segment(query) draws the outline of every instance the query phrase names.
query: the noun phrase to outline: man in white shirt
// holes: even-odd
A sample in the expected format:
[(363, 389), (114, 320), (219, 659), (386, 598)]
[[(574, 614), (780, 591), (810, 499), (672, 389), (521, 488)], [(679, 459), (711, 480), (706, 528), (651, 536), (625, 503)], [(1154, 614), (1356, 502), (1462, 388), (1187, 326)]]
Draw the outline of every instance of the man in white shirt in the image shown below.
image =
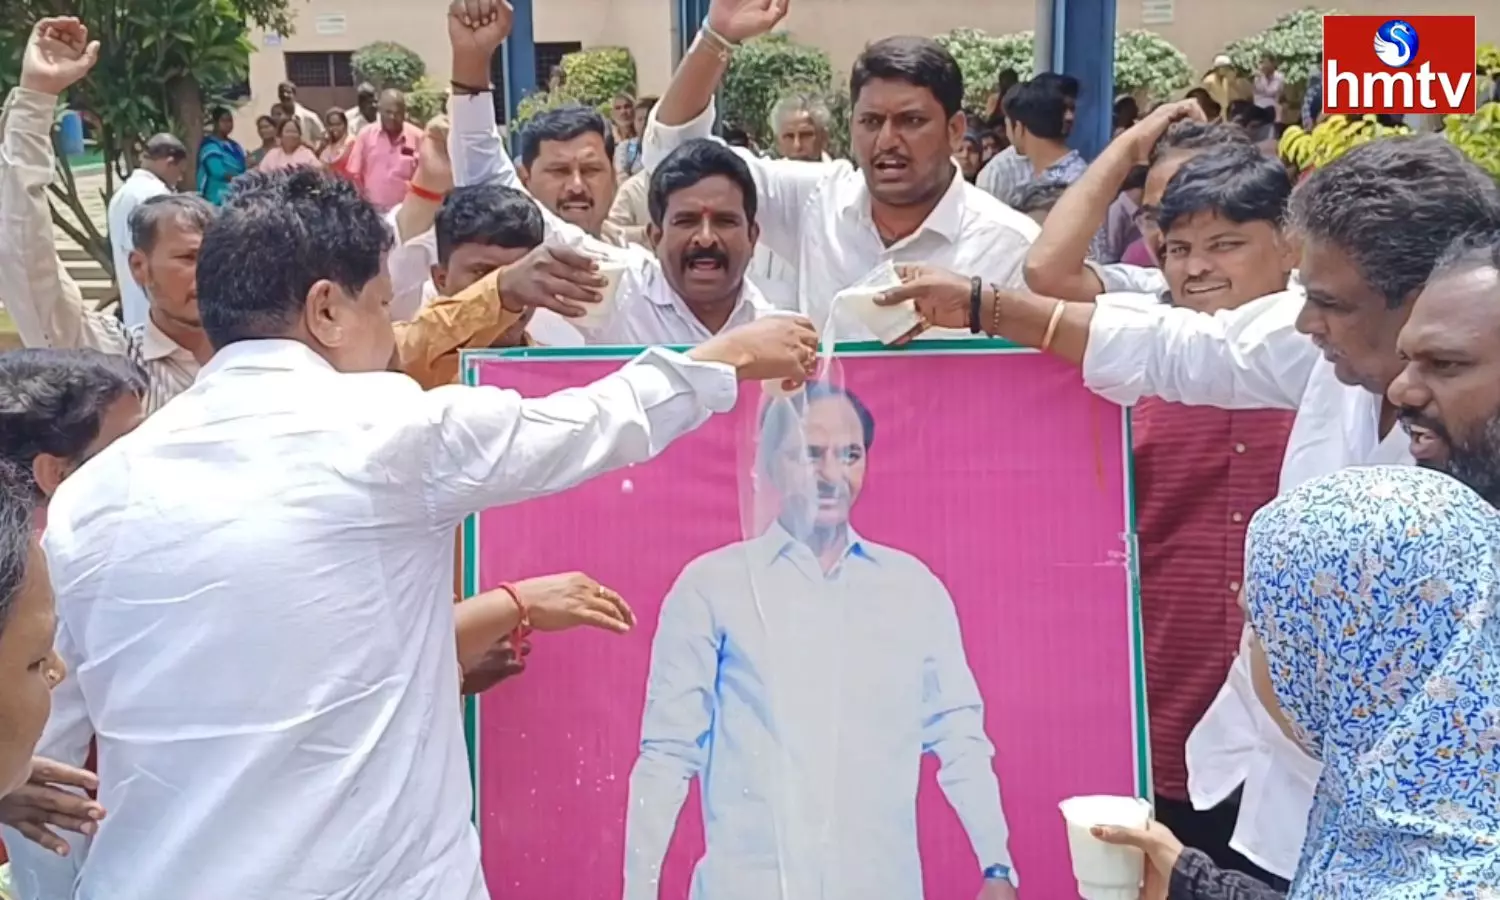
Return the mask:
[[(760, 158), (742, 151), (759, 189), (758, 218), (763, 242), (798, 268), (799, 308), (826, 332), (834, 296), (886, 262), (926, 262), (967, 271), (1002, 285), (1021, 287), (1023, 256), (1039, 230), (1035, 222), (965, 181), (952, 159), (952, 149), (966, 131), (962, 75), (953, 57), (937, 43), (923, 38), (891, 38), (870, 44), (855, 62), (852, 78), (851, 142), (858, 167), (845, 160), (819, 164)], [(647, 170), (653, 169), (673, 148), (690, 139), (708, 137), (715, 121), (713, 98), (738, 44), (770, 31), (785, 15), (788, 4), (755, 0), (713, 0), (705, 24), (653, 113), (642, 142)], [(831, 329), (836, 339), (868, 339), (874, 336), (850, 311), (840, 311)], [(936, 336), (965, 338), (968, 332), (947, 332)]]
[(378, 121), (378, 90), (368, 82), (362, 82), (357, 88), (357, 102), (355, 106), (345, 111), (349, 134), (356, 135), (367, 125), (372, 124)]
[[(979, 324), (988, 332), (1049, 351), (1082, 367), (1085, 384), (1100, 395), (1127, 406), (1148, 395), (1175, 402), (1235, 409), (1277, 408), (1297, 411), (1280, 474), (1283, 493), (1312, 478), (1352, 465), (1412, 464), (1408, 436), (1395, 426), (1398, 409), (1384, 396), (1405, 366), (1395, 342), (1434, 266), (1456, 239), (1477, 229), (1500, 229), (1500, 187), (1444, 138), (1426, 136), (1379, 140), (1356, 148), (1318, 171), (1293, 192), (1290, 227), (1303, 238), (1299, 289), (1276, 294), (1212, 315), (1128, 296), (1101, 295), (1095, 303), (1077, 303), (1004, 290), (983, 292)], [(1211, 809), (1241, 789), (1241, 807), (1232, 848), (1265, 870), (1288, 879), (1296, 869), (1319, 766), (1282, 735), (1255, 696), (1242, 652), (1223, 691), (1188, 741), (1189, 788), (1198, 809)], [(970, 317), (969, 279), (926, 269), (881, 302), (899, 302), (911, 296), (933, 324), (963, 323)]]
[(815, 382), (794, 400), (775, 401), (763, 411), (757, 467), (780, 501), (777, 519), (758, 537), (710, 552), (687, 564), (665, 600), (653, 646), (639, 757), (631, 773), (626, 818), (625, 900), (657, 900), (660, 870), (691, 780), (700, 778), (707, 847), (693, 874), (692, 900), (763, 900), (773, 897), (861, 900), (875, 896), (921, 900), (923, 884), (916, 832), (916, 800), (923, 753), (931, 751), (942, 761), (937, 781), (966, 829), (978, 860), (974, 873), (981, 900), (1014, 900), (1014, 878), (991, 743), (984, 732), (983, 701), (967, 663), (954, 603), (940, 580), (917, 558), (856, 535), (848, 519), (865, 479), (876, 423), (869, 410), (852, 392)]
[[(736, 379), (803, 379), (816, 361), (816, 338), (807, 321), (776, 317), (715, 338), (685, 355), (655, 349), (594, 385), (535, 400), (494, 388), (444, 387), (429, 391), (386, 369), (395, 347), (383, 259), (392, 239), (380, 216), (349, 183), (323, 172), (251, 173), (204, 236), (200, 309), (217, 352), (193, 386), (64, 482), (50, 504), (46, 548), (60, 604), (59, 646), (80, 666), (79, 692), (99, 736), (101, 802), (109, 811), (78, 877), (78, 900), (144, 900), (163, 897), (338, 897), (344, 900), (485, 900), (459, 707), (451, 582), (453, 527), (479, 509), (562, 490), (606, 470), (647, 459), (736, 399)], [(494, 616), (500, 635), (528, 623), (519, 601)], [(618, 601), (601, 591), (570, 610), (578, 618)], [(502, 284), (507, 307), (522, 292)]]
[[(824, 163), (832, 161), (826, 152), (832, 116), (823, 100), (809, 94), (795, 93), (780, 98), (771, 111), (770, 123), (776, 137), (777, 153), (781, 159)], [(762, 242), (757, 245), (749, 274), (772, 305), (779, 309), (798, 310), (798, 279), (796, 266)]]
[(145, 326), (149, 305), (147, 294), (132, 272), (130, 257), (135, 246), (130, 225), (130, 216), (146, 199), (175, 192), (182, 181), (187, 151), (181, 141), (172, 134), (159, 134), (150, 138), (141, 152), (137, 167), (114, 194), (107, 207), (107, 223), (117, 283), (121, 292), (122, 318), (127, 328)]
[[(317, 147), (321, 142), (325, 132), (325, 127), (321, 116), (301, 104), (297, 99), (297, 86), (287, 80), (278, 86), (278, 107), (287, 118), (297, 121), (301, 129), (304, 143), (311, 147)], [(352, 129), (352, 121), (350, 134), (358, 134), (357, 130)]]
[[(681, 147), (652, 178), (648, 204), (652, 221), (648, 237), (656, 251), (637, 245), (615, 246), (556, 214), (546, 202), (541, 204), (550, 240), (575, 246), (621, 270), (611, 309), (568, 322), (590, 343), (640, 346), (697, 344), (724, 330), (750, 321), (772, 310), (753, 283), (744, 277), (759, 234), (756, 185), (744, 159), (719, 143), (704, 141)], [(451, 157), (456, 185), (492, 182), (519, 188), (522, 184), (495, 127), (494, 108), (489, 93), (452, 98)], [(454, 39), (454, 81), (465, 85), (509, 33), (509, 18), (503, 15), (474, 30), (473, 39)], [(492, 2), (485, 10), (500, 8)]]

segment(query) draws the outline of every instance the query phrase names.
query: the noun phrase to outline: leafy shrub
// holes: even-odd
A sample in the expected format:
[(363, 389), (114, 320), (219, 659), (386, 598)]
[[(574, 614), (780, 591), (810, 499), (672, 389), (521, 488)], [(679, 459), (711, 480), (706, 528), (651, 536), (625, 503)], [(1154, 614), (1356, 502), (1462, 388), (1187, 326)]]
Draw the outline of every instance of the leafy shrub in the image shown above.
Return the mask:
[(426, 73), (425, 64), (420, 56), (405, 46), (392, 42), (375, 42), (362, 47), (353, 54), (351, 64), (354, 76), (360, 82), (369, 82), (379, 90), (395, 89), (410, 93)]
[(1445, 117), (1444, 135), (1476, 163), (1500, 181), (1500, 103), (1486, 103), (1471, 116), (1452, 115)]
[(518, 103), (516, 113), (511, 123), (511, 132), (517, 132), (531, 119), (544, 110), (555, 108), (575, 101), (559, 91), (539, 91), (523, 97)]
[(619, 92), (634, 94), (637, 77), (636, 66), (629, 50), (621, 47), (596, 47), (565, 55), (561, 63), (565, 78), (562, 93), (575, 100), (593, 106), (607, 106)]
[(979, 29), (959, 28), (934, 38), (954, 56), (963, 75), (965, 90), (965, 107), (984, 111), (989, 95), (995, 91), (999, 74), (1006, 69), (1013, 69), (1023, 80), (1033, 75), (1034, 57), (1034, 35), (1030, 30), (995, 37)]
[(424, 125), (431, 119), (447, 111), (447, 88), (424, 74), (407, 94), (407, 110), (409, 120), (419, 125)]
[(721, 113), (722, 121), (744, 128), (759, 145), (766, 146), (775, 139), (769, 118), (773, 105), (784, 95), (795, 91), (829, 97), (832, 80), (831, 65), (825, 53), (817, 48), (796, 43), (784, 34), (773, 34), (748, 41), (734, 56), (722, 84)]
[(1135, 29), (1117, 33), (1115, 41), (1114, 81), (1116, 95), (1129, 94), (1148, 99), (1160, 100), (1193, 83), (1194, 73), (1185, 54), (1164, 38), (1150, 31)]
[(1491, 76), (1500, 73), (1500, 46), (1490, 43), (1482, 43), (1477, 48), (1477, 70)]
[(1282, 15), (1264, 31), (1232, 42), (1224, 50), (1242, 73), (1254, 73), (1263, 57), (1270, 55), (1278, 61), (1278, 68), (1286, 82), (1284, 93), (1287, 105), (1293, 108), (1300, 108), (1310, 73), (1317, 68), (1323, 41), (1323, 16), (1337, 13), (1333, 10), (1309, 7)]

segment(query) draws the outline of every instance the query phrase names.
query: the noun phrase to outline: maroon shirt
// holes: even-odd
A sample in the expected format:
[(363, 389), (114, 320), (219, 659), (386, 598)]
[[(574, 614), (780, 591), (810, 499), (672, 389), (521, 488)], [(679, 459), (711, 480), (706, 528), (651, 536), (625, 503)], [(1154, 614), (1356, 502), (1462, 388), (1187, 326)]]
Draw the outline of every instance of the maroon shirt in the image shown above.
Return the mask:
[(1237, 601), (1243, 571), (1245, 530), (1254, 511), (1277, 495), (1280, 468), (1294, 413), (1276, 410), (1231, 410), (1175, 404), (1149, 397), (1135, 406), (1132, 419), (1137, 530), (1151, 749), (1156, 792), (1172, 799), (1187, 799), (1186, 740), (1222, 686), (1238, 649), (1244, 618)]

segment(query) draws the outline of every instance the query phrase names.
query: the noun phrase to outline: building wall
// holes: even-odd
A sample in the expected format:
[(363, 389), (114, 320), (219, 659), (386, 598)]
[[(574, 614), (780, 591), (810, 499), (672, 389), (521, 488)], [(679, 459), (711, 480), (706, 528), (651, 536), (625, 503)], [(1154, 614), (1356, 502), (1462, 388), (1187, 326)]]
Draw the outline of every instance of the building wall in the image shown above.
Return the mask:
[[(445, 81), (448, 58), (444, 4), (393, 0), (307, 0), (299, 9), (297, 34), (284, 38), (255, 34), (257, 48), (251, 67), (252, 98), (238, 122), (237, 137), (254, 144), (253, 118), (274, 103), (276, 86), (285, 76), (284, 51), (350, 51), (375, 40), (396, 40), (424, 56), (434, 77)], [(832, 58), (836, 71), (845, 71), (870, 38), (901, 33), (935, 34), (961, 25), (999, 34), (1032, 28), (1036, 0), (952, 0), (942, 3), (914, 3), (909, 0), (795, 0), (785, 27), (796, 40), (822, 47)], [(535, 39), (539, 42), (579, 41), (585, 46), (620, 45), (630, 48), (637, 63), (642, 93), (661, 93), (670, 75), (672, 39), (672, 0), (535, 0)], [(1263, 29), (1281, 13), (1307, 5), (1306, 0), (1266, 0), (1253, 4), (1230, 0), (1119, 0), (1119, 28), (1150, 27), (1181, 48), (1197, 68), (1204, 69), (1228, 41)], [(1358, 0), (1340, 5), (1363, 14), (1401, 14), (1474, 13), (1475, 7), (1460, 0)], [(1500, 14), (1479, 17), (1480, 39), (1500, 42)], [(1144, 8), (1172, 11), (1170, 23), (1142, 26)]]

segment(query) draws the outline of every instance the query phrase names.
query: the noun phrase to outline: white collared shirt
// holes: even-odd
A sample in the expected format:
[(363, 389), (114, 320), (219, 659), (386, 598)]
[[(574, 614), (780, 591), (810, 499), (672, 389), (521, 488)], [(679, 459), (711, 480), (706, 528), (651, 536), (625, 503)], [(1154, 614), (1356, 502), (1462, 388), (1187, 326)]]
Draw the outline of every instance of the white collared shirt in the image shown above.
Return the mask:
[[(1097, 299), (1083, 365), (1084, 382), (1091, 390), (1119, 404), (1130, 405), (1149, 395), (1169, 401), (1231, 409), (1277, 408), (1297, 411), (1281, 468), (1280, 491), (1284, 493), (1309, 480), (1350, 466), (1413, 464), (1407, 434), (1395, 427), (1383, 438), (1379, 435), (1381, 398), (1363, 388), (1343, 384), (1311, 339), (1296, 330), (1295, 322), (1306, 296), (1295, 284), (1287, 290), (1211, 315), (1163, 304), (1153, 295), (1103, 294)], [(1226, 685), (1188, 741), (1189, 792), (1199, 810), (1215, 807), (1243, 785), (1241, 809), (1231, 846), (1264, 869), (1287, 879), (1295, 872), (1320, 767), (1283, 736), (1250, 689), (1247, 657), (1238, 656)]]
[(107, 224), (117, 283), (121, 291), (122, 315), (127, 328), (145, 324), (149, 308), (149, 300), (142, 286), (136, 282), (129, 265), (129, 255), (134, 246), (129, 224), (129, 216), (140, 204), (153, 197), (172, 193), (171, 189), (155, 174), (144, 168), (136, 168), (119, 188), (109, 202), (107, 213)]
[(929, 749), (941, 759), (939, 784), (969, 835), (977, 859), (974, 872), (1011, 862), (992, 745), (984, 732), (983, 701), (967, 663), (958, 618), (945, 586), (918, 558), (854, 536), (841, 562), (826, 576), (811, 550), (775, 523), (762, 536), (706, 553), (685, 567), (663, 603), (653, 644), (639, 756), (630, 776), (626, 821), (625, 900), (656, 900), (661, 867), (692, 778), (700, 779), (707, 847), (693, 874), (691, 900), (862, 900), (879, 896), (918, 900), (923, 896), (916, 830), (916, 801), (923, 753)]
[(609, 469), (646, 460), (715, 412), (732, 409), (737, 391), (733, 370), (655, 349), (589, 387), (532, 400), (492, 387), (443, 386), (429, 392), (397, 373), (340, 374), (301, 343), (265, 339), (220, 349), (194, 386), (71, 475), (52, 501), (44, 539), (71, 673), (100, 747), (100, 801), (108, 810), (80, 872), (77, 900), (157, 900), (168, 897), (249, 900), (485, 900), (460, 712), (451, 584), (453, 528), (473, 511), (560, 491)]
[[(870, 198), (863, 175), (847, 160), (820, 163), (762, 158), (743, 150), (736, 150), (751, 168), (759, 189), (757, 221), (762, 242), (797, 268), (799, 309), (825, 332), (834, 296), (886, 262), (927, 263), (1005, 287), (1024, 288), (1024, 259), (1040, 228), (1033, 220), (967, 182), (955, 166), (948, 190), (917, 232), (886, 247), (871, 218)], [(716, 111), (712, 102), (699, 117), (676, 127), (661, 126), (653, 110), (641, 147), (646, 170), (651, 172), (672, 150), (689, 140), (710, 137)], [(849, 311), (840, 310), (833, 323), (835, 340), (870, 340), (875, 336)], [(971, 338), (967, 330), (934, 329), (926, 337)]]
[(421, 233), (403, 241), (397, 224), (401, 203), (383, 215), (394, 239), (394, 244), (388, 255), (388, 268), (392, 283), (393, 297), (390, 309), (392, 321), (410, 321), (426, 302), (437, 297), (437, 291), (431, 280), (431, 270), (438, 262), (435, 228), (429, 228)]
[[(611, 244), (558, 217), (539, 201), (549, 241), (577, 247), (596, 257), (624, 264), (626, 271), (615, 293), (614, 308), (608, 319), (595, 323), (575, 319), (564, 320), (582, 334), (587, 344), (641, 346), (698, 344), (713, 336), (668, 282), (661, 263), (649, 248), (623, 241)], [(450, 103), (450, 154), (456, 186), (493, 182), (525, 191), (496, 127), (493, 102), (487, 94), (453, 97)], [(748, 276), (743, 282), (741, 294), (724, 328), (728, 330), (773, 310)]]

